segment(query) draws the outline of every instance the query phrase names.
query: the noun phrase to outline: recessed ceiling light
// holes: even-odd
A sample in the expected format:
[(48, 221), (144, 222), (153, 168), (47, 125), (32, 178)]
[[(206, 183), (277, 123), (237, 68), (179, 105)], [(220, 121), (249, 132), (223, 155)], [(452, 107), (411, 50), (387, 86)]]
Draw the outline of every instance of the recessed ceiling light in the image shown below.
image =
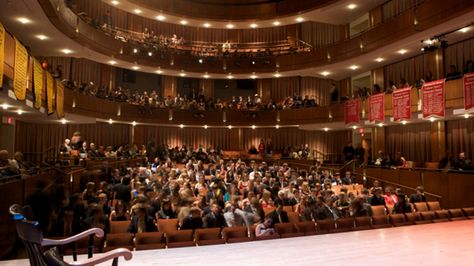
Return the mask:
[(204, 125), (204, 129), (207, 129), (208, 127), (208, 125)]
[(31, 20), (25, 17), (20, 17), (16, 19), (18, 20), (16, 21), (18, 21), (23, 24), (26, 24), (31, 23)]
[(229, 124), (228, 129), (232, 129), (232, 126), (230, 125)]
[(232, 79), (234, 77), (232, 75), (228, 75), (227, 77), (228, 79)]
[(250, 78), (252, 79), (256, 79), (258, 77), (255, 75), (251, 75)]
[(466, 27), (459, 29), (459, 32), (465, 33), (469, 31), (470, 29), (469, 25), (468, 27)]
[(157, 70), (156, 73), (158, 74), (162, 74), (164, 72), (161, 70)]
[(435, 118), (433, 117), (431, 117), (429, 118), (430, 122), (434, 122), (435, 120)]
[(137, 66), (133, 66), (132, 69), (134, 70), (138, 70), (141, 68)]
[(9, 106), (7, 103), (3, 103), (5, 104), (2, 104), (2, 108), (5, 110), (6, 110), (10, 107)]
[(305, 18), (300, 17), (296, 18), (296, 21), (298, 22), (302, 22), (305, 20), (303, 19)]
[(326, 76), (330, 75), (331, 73), (327, 71), (324, 71), (320, 73), (321, 75)]
[(355, 70), (359, 68), (359, 66), (355, 65), (351, 65), (349, 68), (353, 70)]
[(117, 62), (113, 60), (110, 60), (108, 63), (112, 65), (115, 65)]
[(355, 130), (357, 129), (357, 126), (355, 125), (351, 127)]
[(37, 38), (43, 41), (43, 40), (47, 40), (48, 38), (48, 37), (42, 34), (38, 35), (36, 35)]
[(234, 27), (234, 25), (232, 24), (228, 24), (225, 26), (229, 29), (235, 28)]
[(274, 77), (278, 78), (282, 76), (281, 75), (280, 73), (276, 73), (275, 72)]
[(398, 51), (398, 53), (403, 55), (404, 54), (408, 52), (406, 51), (408, 50), (402, 49)]
[(22, 115), (23, 114), (23, 110), (22, 109), (18, 109), (17, 111), (18, 115)]
[(250, 127), (254, 130), (257, 128), (255, 127), (257, 126), (253, 125)]
[(208, 79), (210, 76), (207, 74), (206, 73), (203, 77), (206, 79)]
[(258, 26), (258, 25), (254, 23), (249, 25), (251, 26), (249, 27), (253, 28), (257, 28)]
[(73, 52), (69, 49), (65, 48), (66, 49), (62, 49), (61, 52), (65, 54), (69, 54)]
[(278, 124), (274, 127), (277, 129), (279, 129), (280, 126)]
[(180, 73), (180, 76), (184, 77), (185, 75), (186, 77), (186, 73)]
[(109, 124), (113, 124), (113, 120), (110, 118), (108, 122)]
[(183, 124), (180, 124), (180, 127), (181, 129), (185, 127), (184, 126)]
[(166, 17), (162, 15), (158, 15), (156, 18), (157, 20), (162, 21), (166, 19)]
[(152, 51), (148, 52), (148, 56), (150, 56), (150, 57), (154, 54), (151, 52)]
[(275, 21), (274, 20), (273, 25), (277, 26), (281, 24), (279, 21)]
[(115, 1), (115, 0), (110, 2), (114, 5), (118, 5), (119, 3), (119, 1)]
[(383, 127), (385, 125), (383, 123), (379, 123), (378, 125), (379, 127)]
[(379, 57), (375, 59), (376, 62), (380, 62), (384, 61), (384, 58)]
[(67, 122), (68, 121), (64, 118), (63, 118), (59, 121), (63, 124), (66, 124)]
[(133, 53), (138, 53), (138, 49), (136, 48), (134, 48), (133, 51)]
[(134, 120), (132, 123), (132, 126), (136, 126), (137, 124), (136, 120), (135, 122)]
[(401, 123), (404, 125), (408, 124), (407, 123), (406, 119), (405, 121), (404, 119)]
[(139, 9), (134, 9), (134, 13), (139, 14), (143, 12)]
[(202, 58), (199, 58), (198, 61), (201, 65), (203, 62), (204, 62)]
[(188, 21), (184, 20), (182, 20), (181, 19), (180, 24), (184, 25), (188, 24)]
[(203, 26), (207, 28), (212, 26), (211, 25), (210, 23), (209, 23), (204, 23)]
[(465, 113), (464, 116), (464, 118), (468, 119), (470, 116), (468, 113)]
[(346, 6), (348, 7), (347, 8), (352, 10), (358, 7), (357, 6), (356, 4), (350, 4)]

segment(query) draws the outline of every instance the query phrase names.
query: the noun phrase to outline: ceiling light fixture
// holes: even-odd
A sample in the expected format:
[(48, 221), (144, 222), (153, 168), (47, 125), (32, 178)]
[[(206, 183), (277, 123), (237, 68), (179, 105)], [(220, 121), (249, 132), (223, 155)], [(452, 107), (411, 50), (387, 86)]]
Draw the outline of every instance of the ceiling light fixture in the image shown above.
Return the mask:
[(110, 2), (114, 5), (118, 5), (119, 3), (119, 1), (115, 1), (115, 0)]
[(355, 65), (351, 65), (349, 68), (353, 70), (355, 70), (359, 68), (359, 66)]
[(9, 106), (7, 103), (3, 103), (5, 104), (2, 104), (2, 108), (5, 110), (6, 110), (10, 107)]
[(137, 66), (132, 66), (132, 69), (134, 70), (138, 70), (141, 68)]
[(281, 23), (278, 21), (274, 21), (273, 24), (275, 26), (279, 26)]
[(17, 111), (18, 115), (22, 115), (23, 114), (23, 110), (22, 109), (18, 109)]
[(329, 131), (329, 128), (325, 127), (324, 130), (325, 132)]
[(327, 71), (324, 71), (320, 73), (321, 75), (326, 76), (330, 75), (331, 73)]
[(385, 125), (383, 123), (379, 123), (378, 125), (379, 127), (383, 127)]
[(254, 130), (257, 128), (255, 127), (257, 126), (253, 125), (250, 127)]
[(280, 126), (278, 124), (274, 127), (277, 129), (279, 129)]
[(253, 75), (251, 75), (250, 77), (251, 79), (255, 79), (259, 76)]
[(132, 126), (136, 126), (137, 124), (136, 120), (135, 122), (134, 120), (132, 123)]
[(18, 20), (16, 21), (18, 21), (23, 24), (27, 24), (31, 23), (31, 20), (25, 17), (20, 17), (16, 19)]
[(406, 119), (405, 121), (404, 119), (401, 123), (403, 124), (401, 125), (406, 125), (407, 123)]
[(139, 9), (135, 9), (134, 12), (134, 13), (139, 14), (143, 12)]
[(230, 125), (229, 124), (228, 129), (232, 129), (232, 126)]
[(429, 118), (430, 122), (434, 122), (435, 120), (435, 118), (433, 117), (431, 117)]
[(403, 55), (404, 54), (408, 52), (406, 49), (400, 49), (398, 52), (398, 53)]
[(211, 77), (207, 74), (206, 73), (203, 77), (206, 79), (210, 78)]
[(211, 24), (207, 23), (204, 23), (203, 26), (207, 28), (211, 27)]
[(180, 73), (181, 78), (182, 77), (186, 76), (186, 73)]
[(164, 72), (161, 70), (157, 70), (156, 73), (158, 74), (162, 74)]
[(235, 28), (234, 27), (234, 25), (232, 24), (228, 24), (225, 26), (229, 29)]
[(36, 35), (37, 38), (42, 41), (49, 39), (48, 37), (42, 34), (38, 35)]
[(182, 20), (181, 19), (180, 24), (184, 25), (188, 24), (188, 21), (184, 20)]
[(184, 128), (184, 125), (182, 124), (181, 123), (179, 127), (182, 129)]
[(380, 63), (380, 62), (384, 61), (384, 58), (379, 57), (375, 59), (375, 61)]
[(133, 51), (133, 53), (138, 53), (138, 49), (136, 48), (134, 48)]
[(148, 52), (148, 56), (150, 56), (150, 57), (154, 54), (151, 52), (152, 51)]
[(65, 48), (66, 49), (62, 49), (61, 52), (65, 54), (69, 54), (72, 53), (72, 50)]
[(470, 116), (468, 113), (465, 113), (464, 116), (464, 118), (468, 119)]
[(204, 129), (207, 129), (208, 127), (208, 125), (204, 125)]
[(348, 7), (347, 8), (351, 10), (355, 9), (356, 7), (357, 9), (357, 5), (355, 4), (350, 4), (346, 6)]
[(249, 27), (253, 28), (257, 28), (258, 26), (258, 25), (254, 23), (249, 25), (251, 26)]
[(62, 118), (60, 122), (63, 124), (66, 124), (67, 122), (68, 121), (64, 118)]
[(166, 19), (166, 17), (162, 15), (158, 15), (156, 18), (157, 20), (162, 21)]
[(468, 32), (470, 29), (469, 25), (468, 27), (465, 27), (458, 30), (459, 32), (464, 33)]
[(117, 62), (113, 60), (110, 60), (108, 63), (111, 65), (115, 65)]
[(233, 76), (232, 75), (228, 75), (227, 78), (229, 79), (233, 79)]
[(298, 22), (302, 22), (305, 20), (303, 19), (305, 18), (300, 17), (296, 18), (296, 21)]
[(357, 129), (357, 126), (353, 125), (355, 126), (351, 127), (355, 130)]
[(280, 73), (276, 73), (275, 72), (274, 77), (278, 78), (282, 76), (281, 75)]
[(108, 122), (109, 124), (113, 124), (113, 120), (110, 118)]

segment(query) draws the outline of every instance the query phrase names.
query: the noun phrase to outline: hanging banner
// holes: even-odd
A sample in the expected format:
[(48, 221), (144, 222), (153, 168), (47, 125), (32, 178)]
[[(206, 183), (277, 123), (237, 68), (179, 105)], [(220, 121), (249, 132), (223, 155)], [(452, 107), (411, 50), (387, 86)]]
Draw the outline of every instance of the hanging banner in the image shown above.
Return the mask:
[(384, 110), (384, 95), (383, 93), (379, 93), (373, 95), (369, 97), (369, 121), (371, 122), (378, 121), (383, 122), (385, 117)]
[(64, 116), (64, 108), (63, 110), (64, 102), (64, 84), (63, 86), (62, 82), (56, 81), (56, 109), (57, 117), (59, 118), (63, 118)]
[(33, 81), (34, 91), (33, 89), (35, 99), (34, 106), (36, 109), (40, 109), (42, 104), (42, 97), (44, 77), (43, 76), (43, 69), (40, 62), (36, 59), (34, 59), (33, 64)]
[(344, 104), (344, 116), (345, 124), (358, 123), (360, 122), (360, 101), (359, 99), (355, 99), (353, 100), (347, 100)]
[(46, 72), (46, 87), (47, 105), (47, 111), (48, 115), (52, 114), (54, 111), (53, 106), (53, 102), (54, 84), (54, 80), (52, 76), (49, 72)]
[(5, 30), (2, 24), (0, 22), (0, 87), (4, 86), (3, 85), (3, 81), (4, 63), (4, 52), (5, 34)]
[(423, 118), (434, 117), (445, 117), (445, 80), (443, 79), (441, 80), (437, 80), (432, 82), (424, 83), (422, 89), (422, 108)]
[(25, 100), (26, 96), (27, 76), (28, 58), (28, 54), (25, 47), (15, 38), (15, 49), (14, 70), (14, 74), (13, 87), (15, 95), (18, 100)]
[(398, 89), (393, 92), (392, 97), (392, 112), (393, 120), (395, 121), (406, 120), (410, 120), (411, 118), (411, 88), (404, 88), (402, 89)]
[(464, 81), (464, 104), (465, 110), (469, 110), (474, 107), (474, 73), (468, 73), (470, 74), (465, 74), (463, 79)]

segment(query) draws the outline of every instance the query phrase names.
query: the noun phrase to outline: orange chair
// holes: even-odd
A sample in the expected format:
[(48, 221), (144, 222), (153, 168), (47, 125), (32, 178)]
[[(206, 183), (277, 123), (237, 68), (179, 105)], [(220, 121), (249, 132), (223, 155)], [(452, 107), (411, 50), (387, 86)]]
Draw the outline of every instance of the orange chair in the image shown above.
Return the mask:
[(293, 223), (279, 223), (274, 225), (275, 231), (279, 234), (281, 238), (286, 238), (293, 237), (304, 236), (304, 233), (298, 231)]
[(106, 238), (106, 245), (103, 252), (107, 252), (114, 249), (119, 248), (126, 248), (132, 251), (134, 247), (133, 239), (134, 235), (129, 233), (119, 233), (115, 234), (108, 234)]
[(290, 212), (293, 212), (294, 210), (293, 206), (283, 206), (283, 211), (288, 212), (286, 213)]
[(450, 220), (453, 221), (465, 220), (468, 218), (466, 217), (465, 217), (463, 212), (462, 209), (449, 209), (448, 211), (450, 215)]
[(302, 233), (306, 236), (311, 235), (315, 235), (319, 232), (317, 232), (315, 223), (312, 221), (303, 221), (301, 222), (297, 222), (295, 225), (299, 233), (300, 232)]
[(166, 240), (167, 246), (168, 248), (185, 247), (195, 246), (195, 243), (193, 237), (193, 230), (176, 230), (178, 231), (171, 232), (167, 232), (166, 235)]
[(145, 232), (141, 233), (137, 233), (135, 236), (135, 246), (136, 250), (144, 250), (157, 249), (161, 249), (166, 248), (166, 243), (164, 235), (162, 232)]
[(354, 218), (352, 217), (348, 217), (344, 218), (340, 218), (336, 220), (336, 228), (335, 230), (331, 230), (331, 232), (344, 232), (353, 231), (354, 229)]
[(128, 228), (130, 224), (130, 221), (111, 221), (110, 224), (110, 233), (114, 234), (119, 233), (126, 233), (128, 232)]
[(413, 213), (405, 213), (405, 216), (407, 223), (416, 224), (414, 223), (420, 220), (420, 218), (419, 213), (415, 212), (411, 212)]
[(317, 220), (316, 223), (317, 233), (320, 234), (325, 234), (329, 233), (334, 232), (336, 228), (336, 224), (334, 220), (330, 219), (327, 219), (323, 220)]
[(427, 202), (415, 202), (414, 205), (417, 212), (420, 212), (429, 211), (428, 206), (426, 203)]
[(372, 219), (372, 228), (377, 229), (383, 228), (387, 228), (392, 227), (391, 223), (389, 223), (388, 216), (384, 215), (381, 215), (377, 216), (373, 216)]
[(381, 205), (377, 206), (371, 206), (371, 215), (374, 216), (385, 216), (386, 214), (385, 206)]
[(441, 210), (441, 207), (439, 202), (437, 201), (430, 201), (432, 202), (427, 202), (428, 207), (430, 211), (436, 211)]
[(435, 212), (435, 219), (432, 221), (436, 223), (441, 222), (446, 222), (451, 221), (450, 219), (450, 215), (448, 210), (438, 210), (433, 212)]
[(395, 227), (409, 225), (413, 225), (413, 222), (408, 222), (404, 214), (393, 214), (389, 215), (389, 220), (391, 225)]
[(300, 217), (298, 213), (291, 211), (292, 212), (287, 212), (288, 218), (290, 223), (296, 224), (296, 223), (300, 222)]
[(420, 216), (420, 220), (416, 221), (415, 220), (415, 224), (421, 224), (432, 223), (436, 218), (434, 211), (421, 211), (423, 212), (419, 212)]
[(247, 227), (227, 227), (223, 228), (222, 233), (224, 239), (226, 243), (234, 243), (245, 242), (253, 240), (252, 238), (249, 238), (248, 231)]
[(165, 234), (177, 231), (178, 229), (178, 219), (158, 219), (157, 221), (158, 231), (165, 233)]
[(372, 229), (372, 224), (371, 217), (365, 216), (361, 217), (356, 217), (355, 220), (355, 230), (365, 230)]
[(200, 246), (206, 245), (223, 244), (226, 242), (222, 237), (221, 232), (221, 228), (207, 228), (203, 229), (196, 229), (195, 232), (195, 240), (197, 245)]
[(470, 208), (463, 208), (462, 210), (465, 216), (469, 219), (474, 219), (474, 208), (472, 207)]

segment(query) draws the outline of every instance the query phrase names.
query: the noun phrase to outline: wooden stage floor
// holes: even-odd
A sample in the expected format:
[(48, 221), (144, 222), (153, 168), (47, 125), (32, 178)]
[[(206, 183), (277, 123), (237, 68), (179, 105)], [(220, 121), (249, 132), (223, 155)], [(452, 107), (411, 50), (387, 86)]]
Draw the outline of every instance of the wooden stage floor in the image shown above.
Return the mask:
[[(119, 260), (119, 265), (154, 265), (158, 266), (169, 265), (223, 265), (227, 266), (280, 265), (288, 266), (301, 265), (416, 265), (474, 265), (474, 220), (451, 222), (352, 232), (293, 238), (220, 245), (143, 251), (134, 252), (134, 258), (130, 261)], [(14, 260), (10, 261), (0, 261), (0, 265), (11, 266), (28, 265), (28, 260)], [(102, 265), (111, 265), (108, 263)]]

